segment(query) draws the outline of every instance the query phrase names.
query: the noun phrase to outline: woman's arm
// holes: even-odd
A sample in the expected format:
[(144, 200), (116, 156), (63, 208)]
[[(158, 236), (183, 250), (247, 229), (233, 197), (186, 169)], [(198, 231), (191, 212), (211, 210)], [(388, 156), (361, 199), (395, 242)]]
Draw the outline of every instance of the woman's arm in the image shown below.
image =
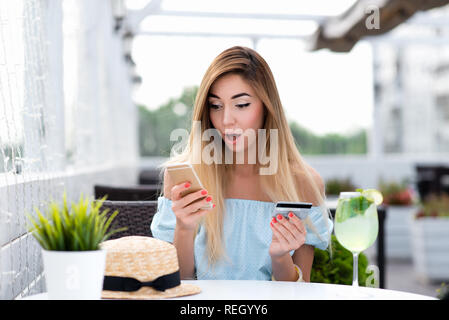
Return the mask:
[(291, 256), (288, 253), (279, 257), (272, 257), (272, 272), (273, 278), (277, 281), (297, 281), (299, 276), (294, 266)]
[(195, 272), (194, 259), (194, 230), (185, 230), (175, 227), (174, 238), (173, 244), (177, 251), (180, 274), (181, 279), (194, 279)]
[[(270, 255), (272, 259), (272, 269), (274, 278), (279, 281), (296, 281), (298, 278), (298, 274), (294, 266), (295, 264), (301, 269), (303, 280), (309, 282), (314, 258), (314, 247), (309, 245), (304, 244), (306, 235), (306, 230), (302, 222), (295, 215), (289, 215), (290, 219), (288, 220), (279, 215), (271, 221), (271, 225), (273, 232), (273, 236), (272, 243), (270, 247)], [(320, 176), (312, 167), (308, 166), (309, 171), (322, 196), (324, 197), (324, 183)], [(316, 196), (311, 192), (306, 197), (305, 201), (310, 202), (314, 205), (319, 205)], [(288, 252), (291, 250), (296, 250), (291, 258)]]
[(307, 282), (310, 282), (311, 271), (313, 263), (314, 255), (314, 247), (309, 245), (305, 244), (295, 251), (292, 257), (293, 263), (297, 265), (301, 270), (302, 272), (303, 280)]
[(166, 171), (164, 177), (164, 196), (167, 198), (172, 200), (172, 209), (176, 216), (176, 223), (173, 244), (177, 251), (181, 279), (193, 279), (195, 271), (194, 258), (194, 238), (196, 227), (200, 219), (208, 210), (200, 210), (206, 203), (207, 201), (211, 201), (211, 197), (192, 203), (193, 201), (204, 197), (206, 191), (202, 190), (181, 197), (181, 192), (184, 191), (190, 187), (190, 183), (183, 183), (176, 185), (170, 189), (171, 181)]
[[(177, 222), (175, 227), (173, 244), (177, 251), (180, 274), (181, 279), (190, 279), (194, 277), (194, 265), (193, 242), (194, 236), (193, 232), (186, 231), (179, 227)], [(170, 187), (172, 184), (166, 170), (164, 176), (164, 196), (171, 200), (171, 191)]]
[[(302, 222), (297, 216), (290, 212), (288, 219), (278, 214), (272, 221), (270, 225), (273, 232), (273, 236), (269, 251), (272, 262), (272, 270), (274, 279), (278, 281), (297, 281), (299, 276), (294, 265), (295, 263), (303, 272), (303, 279), (307, 281), (310, 277), (310, 273), (311, 261), (313, 261), (313, 250), (311, 257), (305, 244), (306, 233), (306, 229)], [(295, 250), (293, 257), (291, 257), (289, 251)], [(305, 270), (309, 265), (310, 265), (309, 269)], [(308, 277), (304, 277), (305, 273)]]
[(303, 280), (310, 283), (310, 278), (314, 255), (314, 247), (309, 245), (304, 245), (297, 249), (291, 257), (288, 253), (280, 257), (272, 257), (272, 270), (274, 279), (278, 281), (297, 281), (299, 276), (294, 266), (294, 264), (298, 266), (301, 269)]

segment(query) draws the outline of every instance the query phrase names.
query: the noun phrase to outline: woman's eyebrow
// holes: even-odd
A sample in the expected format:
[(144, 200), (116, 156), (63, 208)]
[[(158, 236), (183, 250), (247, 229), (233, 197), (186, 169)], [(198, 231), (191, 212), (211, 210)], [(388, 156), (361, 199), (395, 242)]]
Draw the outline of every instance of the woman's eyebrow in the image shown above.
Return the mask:
[(247, 96), (251, 97), (252, 96), (247, 93), (240, 93), (238, 94), (237, 94), (231, 97), (233, 98), (230, 99), (234, 99), (238, 98), (242, 96)]
[[(243, 96), (247, 96), (251, 97), (252, 96), (247, 93), (241, 93), (237, 94), (231, 97), (231, 99), (235, 99)], [(208, 96), (209, 97), (220, 99), (222, 99), (216, 95), (212, 93), (209, 93)]]
[(220, 99), (218, 96), (212, 93), (210, 93), (209, 92), (208, 97), (212, 97), (215, 98)]

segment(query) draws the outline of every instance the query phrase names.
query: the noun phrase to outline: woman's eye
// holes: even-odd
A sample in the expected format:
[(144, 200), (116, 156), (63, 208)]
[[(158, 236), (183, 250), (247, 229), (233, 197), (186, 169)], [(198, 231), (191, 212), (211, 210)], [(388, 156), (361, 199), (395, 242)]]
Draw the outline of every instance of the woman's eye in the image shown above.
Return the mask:
[(242, 108), (246, 107), (250, 105), (250, 103), (247, 103), (243, 104), (237, 104), (236, 106), (240, 108)]
[(209, 103), (209, 108), (215, 109), (219, 109), (221, 106), (217, 104)]

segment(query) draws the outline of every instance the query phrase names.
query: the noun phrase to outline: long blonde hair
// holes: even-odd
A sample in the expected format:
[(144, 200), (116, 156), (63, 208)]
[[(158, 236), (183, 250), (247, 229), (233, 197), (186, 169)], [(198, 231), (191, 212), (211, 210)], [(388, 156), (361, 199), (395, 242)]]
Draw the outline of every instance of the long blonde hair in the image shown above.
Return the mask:
[[(207, 141), (197, 141), (204, 131), (213, 127), (209, 117), (209, 111), (207, 98), (212, 84), (219, 78), (226, 74), (234, 73), (239, 75), (250, 84), (263, 103), (265, 112), (264, 128), (267, 136), (265, 149), (271, 160), (274, 156), (270, 154), (270, 129), (276, 129), (278, 133), (277, 147), (278, 153), (274, 158), (277, 163), (277, 173), (270, 175), (259, 175), (262, 188), (271, 201), (305, 201), (307, 193), (309, 202), (311, 193), (314, 197), (313, 202), (319, 204), (323, 209), (323, 214), (327, 220), (328, 214), (324, 204), (324, 196), (299, 152), (296, 146), (287, 121), (280, 99), (273, 75), (266, 61), (255, 51), (249, 48), (239, 46), (235, 46), (224, 51), (215, 58), (205, 73), (195, 99), (192, 121), (192, 125), (187, 145), (183, 152), (173, 157), (163, 164), (162, 167), (170, 163), (185, 162), (192, 163), (202, 183), (212, 197), (216, 207), (206, 215), (202, 223), (207, 231), (207, 246), (209, 261), (212, 264), (224, 255), (224, 250), (222, 242), (223, 220), (226, 209), (224, 200), (228, 177), (233, 172), (233, 165), (223, 162), (207, 164), (198, 160)], [(201, 127), (193, 125), (195, 121), (200, 121)], [(225, 144), (221, 142), (224, 155)], [(257, 162), (256, 166), (260, 166)]]

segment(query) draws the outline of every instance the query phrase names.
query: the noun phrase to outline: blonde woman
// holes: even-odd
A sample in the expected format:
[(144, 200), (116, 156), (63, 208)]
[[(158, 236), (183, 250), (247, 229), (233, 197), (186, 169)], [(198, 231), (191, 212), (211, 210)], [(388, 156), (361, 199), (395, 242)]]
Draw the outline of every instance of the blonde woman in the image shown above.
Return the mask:
[[(189, 180), (175, 186), (165, 171), (163, 193), (158, 200), (158, 211), (152, 221), (151, 230), (154, 237), (173, 243), (177, 250), (182, 279), (243, 279), (290, 281), (309, 281), (314, 255), (314, 246), (324, 250), (328, 247), (332, 228), (332, 221), (324, 204), (324, 184), (319, 174), (303, 160), (296, 147), (288, 125), (271, 70), (263, 58), (255, 51), (249, 48), (236, 46), (226, 50), (216, 57), (206, 72), (199, 88), (194, 105), (192, 126), (187, 145), (183, 152), (173, 157), (165, 164), (183, 162), (192, 163), (205, 189), (182, 197), (181, 193), (190, 187)], [(276, 201), (296, 201), (311, 202), (313, 206), (307, 219), (303, 221), (290, 213), (288, 219), (279, 215), (272, 217)], [(212, 153), (213, 161), (202, 159), (209, 152), (203, 152), (210, 143), (201, 138), (203, 133), (212, 129), (217, 133), (212, 144), (217, 147)], [(211, 210), (199, 209), (209, 202), (214, 203)], [(254, 135), (241, 133), (253, 131)]]

